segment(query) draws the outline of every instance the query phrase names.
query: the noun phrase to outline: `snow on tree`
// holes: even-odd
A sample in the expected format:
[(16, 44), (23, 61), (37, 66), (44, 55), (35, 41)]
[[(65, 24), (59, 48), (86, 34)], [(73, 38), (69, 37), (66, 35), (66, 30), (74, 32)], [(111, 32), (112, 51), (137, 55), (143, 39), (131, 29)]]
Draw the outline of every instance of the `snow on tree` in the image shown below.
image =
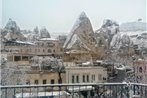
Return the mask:
[(64, 72), (65, 72), (65, 68), (61, 59), (59, 59), (52, 57), (48, 57), (34, 56), (31, 61), (32, 61), (32, 67), (37, 67), (41, 70), (49, 70), (55, 72), (59, 73), (58, 74), (59, 79), (59, 83), (62, 83), (61, 73)]
[(35, 34), (39, 34), (39, 30), (37, 26), (36, 26), (33, 31)]
[(40, 30), (40, 38), (50, 38), (51, 37), (48, 31), (45, 27), (42, 27)]
[(26, 71), (23, 69), (19, 68), (17, 64), (8, 62), (3, 59), (1, 65), (1, 85), (19, 85), (26, 84)]
[[(14, 63), (7, 62), (5, 58), (2, 58), (1, 60), (1, 64), (0, 68), (1, 72), (1, 84), (2, 86), (15, 85), (25, 85), (26, 83), (26, 74), (25, 70), (19, 68), (17, 67), (19, 66)], [(12, 98), (13, 94), (14, 94), (14, 90), (12, 89), (7, 89), (7, 98)], [(1, 90), (1, 97), (4, 98), (6, 97), (4, 97), (5, 95), (5, 90)], [(18, 89), (19, 91), (19, 88)]]

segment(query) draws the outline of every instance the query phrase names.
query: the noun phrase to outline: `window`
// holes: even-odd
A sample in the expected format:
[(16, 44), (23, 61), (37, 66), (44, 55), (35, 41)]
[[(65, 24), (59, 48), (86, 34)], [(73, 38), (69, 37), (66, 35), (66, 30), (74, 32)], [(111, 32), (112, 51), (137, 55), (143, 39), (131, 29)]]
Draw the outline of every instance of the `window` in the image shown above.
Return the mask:
[(35, 79), (34, 84), (38, 84), (38, 80), (36, 80)]
[(89, 82), (89, 75), (87, 75), (87, 82)]
[(21, 61), (21, 57), (19, 56), (14, 56), (14, 61)]
[(85, 82), (85, 75), (83, 75), (83, 82)]
[(103, 80), (107, 80), (104, 76), (103, 79)]
[(51, 81), (51, 84), (55, 84), (53, 83), (55, 82), (53, 78)]
[(48, 49), (48, 53), (52, 52), (51, 51), (51, 49)]
[(43, 80), (43, 84), (46, 84), (46, 80)]
[(28, 60), (28, 56), (22, 56), (22, 61), (27, 61)]
[(74, 83), (74, 75), (72, 75), (72, 83)]
[(45, 52), (44, 48), (43, 51), (44, 52)]
[(77, 83), (79, 83), (79, 76), (77, 74), (76, 79)]
[(142, 73), (142, 67), (140, 67), (139, 70), (140, 73)]
[(100, 74), (98, 74), (98, 79), (101, 80), (102, 80), (102, 75)]
[(52, 51), (55, 52), (55, 50)]
[(95, 81), (95, 75), (93, 73), (92, 78), (92, 82)]

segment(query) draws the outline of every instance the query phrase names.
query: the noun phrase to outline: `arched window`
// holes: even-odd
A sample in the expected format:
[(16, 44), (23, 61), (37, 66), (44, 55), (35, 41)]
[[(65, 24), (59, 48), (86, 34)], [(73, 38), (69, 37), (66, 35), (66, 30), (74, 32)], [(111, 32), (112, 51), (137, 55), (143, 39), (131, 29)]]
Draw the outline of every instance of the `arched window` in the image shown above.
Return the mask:
[(52, 52), (51, 51), (51, 49), (48, 49), (48, 53)]
[(142, 67), (139, 67), (139, 72), (142, 73)]

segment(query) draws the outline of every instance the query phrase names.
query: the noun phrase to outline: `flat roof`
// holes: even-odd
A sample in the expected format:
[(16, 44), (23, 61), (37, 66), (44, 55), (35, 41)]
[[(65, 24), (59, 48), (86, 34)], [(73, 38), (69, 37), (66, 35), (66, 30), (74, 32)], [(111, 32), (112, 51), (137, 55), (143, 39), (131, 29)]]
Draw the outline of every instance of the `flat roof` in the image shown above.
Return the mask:
[(51, 38), (42, 38), (38, 40), (42, 41), (57, 41), (59, 39)]

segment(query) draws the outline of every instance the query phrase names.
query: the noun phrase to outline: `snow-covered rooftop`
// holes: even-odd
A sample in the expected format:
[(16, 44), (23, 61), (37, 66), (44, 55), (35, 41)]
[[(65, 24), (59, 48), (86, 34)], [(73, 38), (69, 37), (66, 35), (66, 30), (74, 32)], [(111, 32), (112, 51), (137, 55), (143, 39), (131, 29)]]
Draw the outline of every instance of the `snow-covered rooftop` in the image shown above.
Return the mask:
[(34, 43), (21, 41), (15, 41), (16, 43), (25, 44), (32, 45), (36, 45)]
[(70, 54), (71, 52), (71, 54), (82, 53), (89, 53), (87, 51), (75, 50), (69, 50), (71, 51), (67, 51), (66, 54)]
[[(61, 95), (65, 95), (65, 96), (70, 94), (65, 91), (59, 91), (61, 92), (57, 91), (53, 91), (55, 92), (45, 92), (31, 93), (23, 93), (23, 96), (29, 98), (27, 97), (32, 97), (30, 98), (35, 97), (36, 97), (36, 95), (40, 97), (46, 97), (44, 96), (48, 97), (46, 96), (51, 97), (51, 96), (58, 97), (59, 95), (63, 96)], [(22, 94), (21, 93), (17, 93), (16, 96), (16, 98), (21, 98), (22, 96)]]
[(52, 41), (57, 41), (59, 39), (51, 38), (42, 38), (38, 40), (43, 41), (49, 41), (54, 40)]

